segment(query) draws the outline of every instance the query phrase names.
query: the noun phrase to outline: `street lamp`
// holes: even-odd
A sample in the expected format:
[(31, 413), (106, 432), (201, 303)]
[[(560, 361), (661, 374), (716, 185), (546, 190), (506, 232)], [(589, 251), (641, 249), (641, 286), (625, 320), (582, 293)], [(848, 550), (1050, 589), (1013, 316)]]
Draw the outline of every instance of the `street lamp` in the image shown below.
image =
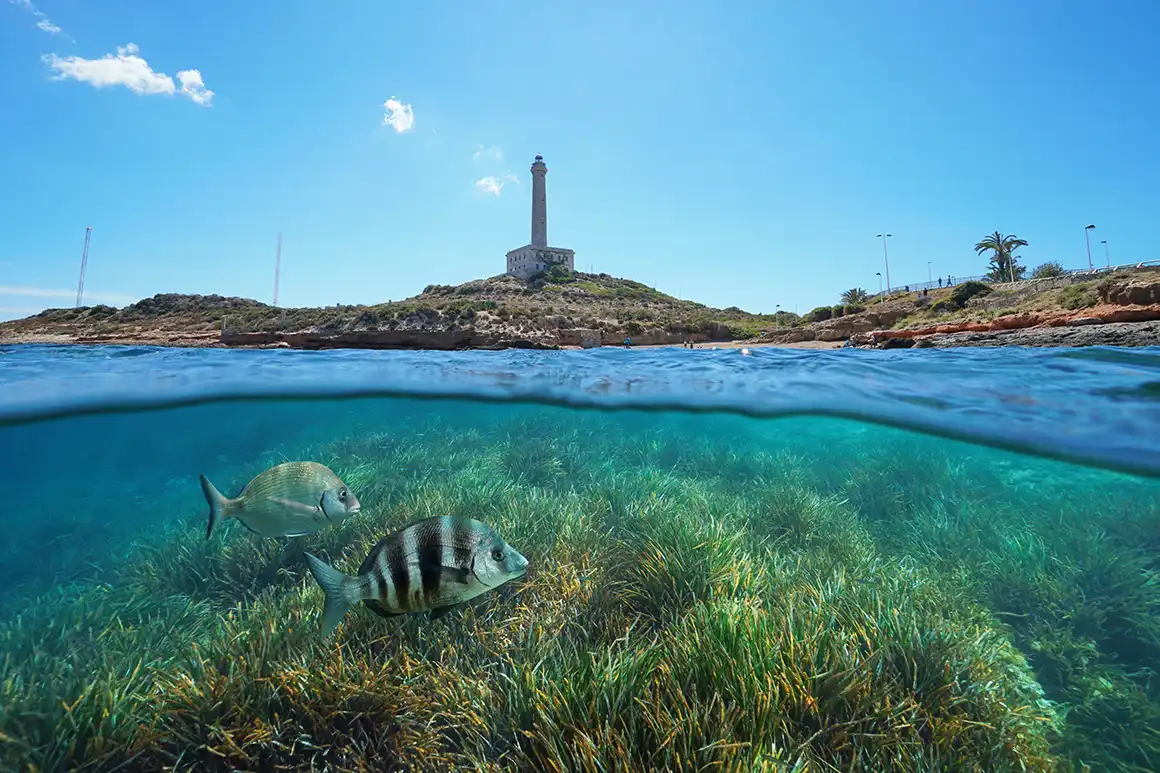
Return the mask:
[(931, 271), (931, 261), (928, 261), (928, 288), (933, 287), (933, 281)]
[(1090, 249), (1090, 231), (1096, 228), (1095, 224), (1090, 224), (1085, 227), (1085, 240), (1087, 244), (1087, 251), (1089, 263), (1089, 271), (1093, 268)]
[(875, 272), (879, 279), (879, 287), (880, 303), (884, 302), (885, 295), (883, 295), (882, 278), (882, 272)]
[(1101, 242), (1105, 247), (1106, 264), (1107, 268), (1110, 268), (1110, 255), (1108, 249), (1108, 244), (1107, 240), (1102, 240)]
[(775, 329), (780, 329), (780, 320), (779, 316), (780, 312), (780, 304), (776, 304), (775, 313)]
[(889, 275), (889, 268), (886, 238), (892, 236), (892, 234), (886, 233), (881, 233), (876, 236), (876, 238), (882, 238), (883, 240), (884, 257), (886, 273), (886, 287), (888, 293), (891, 286)]

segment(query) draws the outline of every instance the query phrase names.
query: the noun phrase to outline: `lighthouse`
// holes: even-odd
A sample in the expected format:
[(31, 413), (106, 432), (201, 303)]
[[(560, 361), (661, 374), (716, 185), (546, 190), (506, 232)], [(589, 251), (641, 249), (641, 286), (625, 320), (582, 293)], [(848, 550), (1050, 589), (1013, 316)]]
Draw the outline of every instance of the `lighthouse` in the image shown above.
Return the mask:
[(541, 155), (537, 154), (530, 168), (532, 176), (531, 238), (529, 243), (506, 253), (507, 266), (506, 274), (526, 279), (554, 265), (561, 265), (570, 271), (574, 271), (574, 250), (548, 246), (547, 229), (546, 178), (548, 169)]

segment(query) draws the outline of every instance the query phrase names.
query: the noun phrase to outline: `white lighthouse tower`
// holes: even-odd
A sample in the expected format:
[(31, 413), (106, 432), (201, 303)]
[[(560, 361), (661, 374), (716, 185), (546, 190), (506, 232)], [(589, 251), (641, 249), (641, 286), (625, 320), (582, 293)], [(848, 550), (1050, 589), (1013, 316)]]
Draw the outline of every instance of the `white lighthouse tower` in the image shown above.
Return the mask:
[(555, 264), (562, 265), (570, 271), (574, 271), (574, 250), (548, 246), (547, 235), (546, 177), (548, 170), (542, 156), (537, 154), (530, 169), (532, 176), (532, 202), (531, 239), (530, 243), (508, 252), (506, 256), (507, 262), (507, 274), (525, 279)]

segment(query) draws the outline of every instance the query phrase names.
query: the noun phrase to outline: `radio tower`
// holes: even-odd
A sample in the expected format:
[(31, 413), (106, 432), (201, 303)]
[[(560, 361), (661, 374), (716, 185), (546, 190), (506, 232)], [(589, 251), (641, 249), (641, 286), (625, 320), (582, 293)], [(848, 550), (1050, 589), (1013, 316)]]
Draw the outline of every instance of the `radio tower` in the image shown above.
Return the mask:
[(276, 260), (275, 266), (274, 283), (273, 305), (278, 306), (278, 292), (280, 269), (280, 260), (282, 235), (279, 230), (277, 237)]
[(84, 282), (87, 263), (87, 255), (89, 247), (92, 228), (91, 226), (86, 226), (84, 242), (76, 302), (76, 307), (80, 307), (82, 302)]

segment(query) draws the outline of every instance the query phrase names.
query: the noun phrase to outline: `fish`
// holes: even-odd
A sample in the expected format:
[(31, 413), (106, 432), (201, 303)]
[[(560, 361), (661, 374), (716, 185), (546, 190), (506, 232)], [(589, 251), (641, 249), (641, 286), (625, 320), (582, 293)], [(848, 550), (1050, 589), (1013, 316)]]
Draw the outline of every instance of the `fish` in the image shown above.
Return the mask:
[(236, 498), (227, 498), (203, 475), (199, 476), (202, 489), (210, 508), (206, 536), (209, 540), (216, 526), (227, 518), (236, 518), (250, 531), (267, 537), (297, 537), (310, 534), (359, 512), (361, 507), (358, 498), (330, 468), (315, 462), (286, 462), (268, 469), (253, 478)]
[(419, 521), (384, 536), (369, 550), (355, 577), (344, 574), (308, 552), (303, 553), (309, 569), (325, 596), (322, 617), (323, 636), (329, 635), (353, 605), (360, 601), (377, 614), (387, 619), (414, 612), (430, 611), (430, 619), (437, 619), (478, 596), (526, 574), (529, 562), (488, 525), (466, 516), (437, 516)]

